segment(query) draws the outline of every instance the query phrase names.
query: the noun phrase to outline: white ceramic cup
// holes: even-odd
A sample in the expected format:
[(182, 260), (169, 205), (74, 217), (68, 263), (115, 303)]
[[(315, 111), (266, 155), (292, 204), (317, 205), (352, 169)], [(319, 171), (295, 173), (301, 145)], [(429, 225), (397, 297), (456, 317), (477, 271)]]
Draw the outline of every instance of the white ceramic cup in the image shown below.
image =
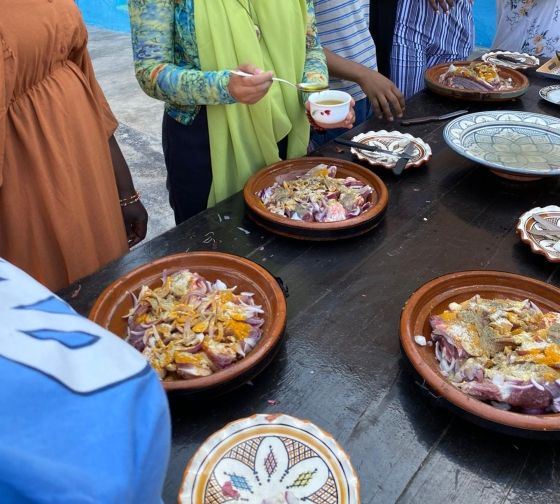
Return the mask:
[[(343, 91), (329, 90), (314, 93), (309, 96), (308, 100), (310, 104), (310, 114), (314, 121), (320, 124), (335, 124), (344, 121), (350, 110), (351, 95)], [(339, 102), (337, 104), (327, 103), (333, 101)]]

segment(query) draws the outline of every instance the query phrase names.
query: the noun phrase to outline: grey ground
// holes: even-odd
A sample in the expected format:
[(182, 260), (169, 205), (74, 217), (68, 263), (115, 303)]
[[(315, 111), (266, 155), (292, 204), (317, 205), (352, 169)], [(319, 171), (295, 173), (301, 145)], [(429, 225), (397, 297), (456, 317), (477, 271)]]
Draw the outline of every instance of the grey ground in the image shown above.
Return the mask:
[(163, 109), (163, 103), (146, 96), (135, 79), (132, 58), (130, 35), (96, 28), (89, 26), (89, 48), (97, 78), (120, 124), (116, 137), (127, 160), (137, 189), (141, 192), (143, 202), (149, 214), (148, 232), (147, 239), (155, 237), (175, 225), (173, 215), (167, 199), (167, 191), (165, 187), (165, 168), (161, 145), (161, 124)]

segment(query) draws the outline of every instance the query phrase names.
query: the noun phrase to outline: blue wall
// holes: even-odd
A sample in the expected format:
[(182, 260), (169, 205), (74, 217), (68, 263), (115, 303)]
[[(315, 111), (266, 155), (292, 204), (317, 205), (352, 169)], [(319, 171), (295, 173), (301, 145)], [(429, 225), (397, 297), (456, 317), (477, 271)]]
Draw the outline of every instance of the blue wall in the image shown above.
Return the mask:
[(130, 32), (130, 27), (127, 6), (127, 0), (75, 0), (81, 11), (85, 22), (90, 25), (105, 28), (111, 30), (123, 32)]
[(474, 12), (476, 36), (476, 45), (483, 47), (490, 47), (494, 38), (496, 23), (496, 0), (475, 0), (474, 5)]
[[(75, 0), (80, 9), (87, 24), (117, 31), (128, 32), (130, 31), (127, 9), (127, 0)], [(476, 45), (488, 48), (491, 44), (494, 34), (496, 19), (495, 8), (496, 10), (496, 0), (475, 0), (474, 8), (476, 31)], [(373, 1), (385, 1), (383, 0), (370, 0)]]

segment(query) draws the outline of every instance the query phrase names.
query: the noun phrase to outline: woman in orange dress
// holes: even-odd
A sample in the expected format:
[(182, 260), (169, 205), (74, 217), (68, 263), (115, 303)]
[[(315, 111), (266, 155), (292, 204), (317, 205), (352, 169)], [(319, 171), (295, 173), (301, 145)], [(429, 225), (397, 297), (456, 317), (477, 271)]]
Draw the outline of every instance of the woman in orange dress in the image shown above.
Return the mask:
[(113, 136), (117, 123), (95, 78), (87, 49), (87, 32), (78, 9), (72, 0), (0, 0), (0, 162), (0, 255), (22, 268), (52, 290), (57, 290), (127, 252), (129, 246), (143, 239), (146, 233), (147, 215), (134, 188), (128, 167)]

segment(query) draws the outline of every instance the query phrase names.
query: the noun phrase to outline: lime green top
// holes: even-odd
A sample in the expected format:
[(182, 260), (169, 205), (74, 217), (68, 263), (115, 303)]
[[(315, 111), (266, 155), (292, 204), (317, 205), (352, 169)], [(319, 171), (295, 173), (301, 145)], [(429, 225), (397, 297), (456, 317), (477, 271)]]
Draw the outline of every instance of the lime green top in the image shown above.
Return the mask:
[[(165, 101), (167, 113), (183, 124), (190, 124), (201, 105), (207, 105), (211, 145), (214, 183), (208, 203), (212, 204), (241, 189), (250, 174), (264, 166), (278, 160), (276, 142), (288, 134), (288, 156), (295, 157), (306, 154), (308, 131), (303, 105), (294, 89), (277, 83), (273, 84), (265, 98), (255, 105), (247, 106), (235, 103), (228, 91), (229, 71), (242, 63), (252, 63), (293, 82), (308, 81), (327, 82), (326, 62), (318, 40), (312, 0), (251, 0), (214, 0), (210, 2), (199, 0), (129, 0), (136, 73), (139, 83), (149, 95)], [(260, 27), (263, 36), (257, 40), (254, 28), (255, 21)]]

